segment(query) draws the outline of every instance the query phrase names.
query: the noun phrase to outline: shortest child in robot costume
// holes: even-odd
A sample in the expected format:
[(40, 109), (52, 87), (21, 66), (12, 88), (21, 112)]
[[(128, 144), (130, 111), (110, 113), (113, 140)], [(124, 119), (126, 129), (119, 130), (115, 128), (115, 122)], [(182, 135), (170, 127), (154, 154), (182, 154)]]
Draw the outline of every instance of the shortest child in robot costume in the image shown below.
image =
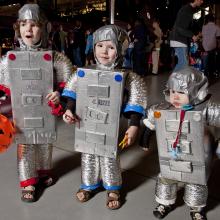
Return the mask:
[[(77, 150), (83, 153), (81, 158), (82, 170), (82, 183), (80, 189), (76, 195), (77, 199), (81, 202), (87, 202), (102, 185), (107, 191), (107, 199), (106, 204), (108, 209), (117, 209), (121, 207), (120, 191), (122, 184), (121, 172), (120, 167), (118, 151), (118, 131), (119, 123), (116, 122), (120, 116), (120, 110), (122, 106), (118, 100), (124, 100), (124, 87), (121, 86), (123, 81), (127, 93), (127, 97), (124, 109), (122, 111), (124, 116), (130, 119), (129, 127), (125, 133), (125, 137), (122, 142), (123, 147), (130, 145), (135, 141), (141, 117), (143, 116), (146, 105), (146, 85), (142, 78), (132, 72), (124, 72), (120, 69), (114, 68), (119, 66), (122, 62), (123, 56), (122, 46), (127, 38), (126, 31), (115, 25), (107, 25), (100, 28), (94, 32), (94, 55), (97, 64), (92, 66), (91, 69), (78, 69), (77, 74), (69, 80), (62, 95), (68, 97), (67, 109), (63, 117), (64, 121), (69, 124), (74, 123), (80, 120), (80, 129), (87, 126), (85, 134), (80, 133), (78, 138), (75, 135), (75, 150), (79, 138), (86, 137), (78, 144), (84, 146), (84, 149)], [(87, 83), (84, 89), (85, 82), (80, 85), (80, 80), (87, 79)], [(82, 103), (86, 103), (81, 110), (78, 110)], [(82, 89), (87, 92), (82, 97)], [(91, 78), (87, 78), (89, 74), (93, 74)], [(75, 99), (76, 101), (76, 115), (75, 112)], [(99, 115), (99, 117), (92, 118), (96, 115)], [(98, 139), (98, 143), (93, 143)], [(86, 91), (89, 87), (90, 91)], [(88, 109), (83, 113), (84, 109)], [(76, 124), (76, 131), (78, 130)], [(94, 151), (92, 149), (94, 144)], [(111, 126), (116, 125), (114, 128)]]
[[(12, 51), (9, 51), (5, 57), (0, 61), (0, 80), (1, 88), (5, 88), (5, 92), (10, 91), (12, 99), (13, 120), (15, 121), (16, 129), (17, 156), (18, 164), (18, 171), (22, 195), (21, 200), (25, 202), (32, 202), (36, 201), (36, 186), (48, 187), (55, 182), (51, 175), (52, 143), (56, 140), (55, 123), (55, 119), (51, 112), (50, 106), (54, 114), (58, 114), (57, 107), (61, 107), (59, 103), (61, 90), (60, 85), (65, 83), (71, 74), (72, 69), (72, 65), (69, 59), (62, 54), (54, 51), (48, 51), (46, 46), (47, 40), (46, 26), (47, 20), (37, 4), (25, 4), (19, 11), (19, 16), (15, 26), (15, 30), (19, 38), (19, 47)], [(36, 125), (36, 119), (38, 122)]]
[(208, 83), (207, 79), (203, 73), (191, 67), (187, 67), (176, 72), (173, 72), (169, 78), (164, 93), (167, 102), (152, 106), (148, 111), (148, 117), (143, 121), (147, 128), (151, 130), (156, 130), (157, 142), (160, 167), (160, 173), (157, 179), (155, 191), (155, 196), (156, 200), (159, 204), (153, 212), (154, 216), (160, 219), (164, 218), (169, 212), (173, 210), (176, 199), (178, 183), (183, 183), (185, 191), (184, 196), (184, 201), (190, 208), (190, 215), (193, 220), (199, 220), (207, 219), (204, 210), (208, 196), (207, 181), (209, 174), (210, 163), (212, 158), (212, 139), (207, 125), (211, 126), (220, 127), (220, 104), (212, 103), (207, 93)]

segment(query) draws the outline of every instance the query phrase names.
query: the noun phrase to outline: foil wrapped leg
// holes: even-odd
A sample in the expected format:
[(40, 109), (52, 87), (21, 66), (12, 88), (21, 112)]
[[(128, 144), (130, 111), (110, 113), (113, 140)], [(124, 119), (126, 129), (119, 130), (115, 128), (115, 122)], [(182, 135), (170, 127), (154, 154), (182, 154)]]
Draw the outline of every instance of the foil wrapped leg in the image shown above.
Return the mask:
[(82, 172), (81, 177), (82, 179), (81, 189), (93, 190), (99, 187), (100, 185), (100, 169), (99, 156), (85, 153), (82, 153), (81, 158), (81, 166)]
[(158, 203), (166, 206), (174, 204), (176, 200), (177, 190), (177, 183), (174, 181), (163, 178), (159, 176), (157, 179), (155, 191), (155, 198)]
[(39, 177), (48, 176), (52, 175), (51, 174), (52, 162), (52, 154), (53, 146), (50, 144), (46, 144), (48, 145), (38, 145), (36, 149), (36, 165)]
[(112, 158), (104, 157), (100, 157), (101, 173), (103, 184), (104, 188), (108, 190), (118, 190), (121, 188), (122, 182), (121, 172), (120, 165), (120, 161), (118, 156), (116, 159)]
[(19, 144), (17, 147), (17, 155), (18, 171), (20, 182), (20, 186), (23, 187), (36, 184), (38, 180), (38, 175), (36, 171), (36, 145), (27, 145)]
[(190, 184), (186, 184), (185, 187), (184, 199), (185, 203), (193, 209), (198, 209), (206, 206), (206, 203), (208, 195), (208, 189), (206, 185)]

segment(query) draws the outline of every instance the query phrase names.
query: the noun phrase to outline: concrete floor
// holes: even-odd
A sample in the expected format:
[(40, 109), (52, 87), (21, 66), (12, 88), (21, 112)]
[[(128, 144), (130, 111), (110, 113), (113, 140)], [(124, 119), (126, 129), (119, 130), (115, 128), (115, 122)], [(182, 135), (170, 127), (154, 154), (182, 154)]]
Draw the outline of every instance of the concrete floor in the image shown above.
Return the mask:
[[(58, 178), (56, 184), (45, 190), (41, 195), (37, 202), (29, 204), (21, 202), (17, 176), (16, 159), (16, 147), (12, 146), (6, 153), (0, 155), (0, 182), (1, 186), (0, 191), (0, 220), (69, 220), (73, 219), (78, 220), (149, 220), (157, 219), (153, 216), (152, 211), (156, 204), (154, 200), (154, 196), (155, 178), (159, 171), (155, 139), (153, 139), (151, 144), (152, 148), (151, 152), (147, 153), (142, 150), (137, 144), (125, 150), (121, 154), (121, 160), (123, 180), (123, 191), (124, 203), (120, 210), (111, 211), (105, 208), (106, 193), (103, 190), (92, 199), (86, 203), (82, 204), (75, 200), (75, 194), (80, 184), (80, 153), (73, 153), (73, 128), (65, 124), (61, 121), (58, 121), (58, 131), (59, 137), (53, 155), (53, 164), (54, 172)], [(220, 160), (216, 160), (213, 166), (213, 171), (209, 183), (209, 196), (207, 210), (207, 216), (209, 220), (220, 220)], [(157, 76), (147, 76), (146, 80), (149, 86), (149, 105), (163, 100), (162, 90), (169, 74), (161, 74)], [(183, 192), (180, 190), (176, 209), (166, 217), (166, 219), (173, 220), (180, 218), (184, 220), (190, 219), (188, 209), (184, 204), (182, 198)], [(210, 88), (214, 99), (220, 101), (218, 91), (220, 84), (220, 80), (214, 80)]]

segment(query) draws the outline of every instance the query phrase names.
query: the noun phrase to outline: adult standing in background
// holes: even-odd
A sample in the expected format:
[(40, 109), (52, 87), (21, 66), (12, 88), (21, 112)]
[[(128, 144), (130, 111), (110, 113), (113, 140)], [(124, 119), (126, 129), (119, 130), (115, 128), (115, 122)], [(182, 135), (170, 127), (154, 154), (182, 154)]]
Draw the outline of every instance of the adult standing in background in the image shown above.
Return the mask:
[(134, 40), (133, 59), (133, 69), (138, 75), (145, 76), (147, 71), (147, 56), (146, 47), (148, 42), (148, 38), (147, 29), (141, 20), (137, 20), (135, 21), (134, 32)]
[(84, 65), (85, 53), (84, 55), (85, 47), (85, 37), (84, 32), (82, 28), (82, 22), (80, 20), (76, 20), (75, 25), (75, 27), (73, 31), (74, 35), (73, 52), (73, 59), (75, 63), (74, 64), (78, 67), (82, 67)]
[(66, 52), (67, 38), (67, 31), (66, 33), (63, 29), (63, 27), (60, 23), (59, 27), (60, 41), (61, 47), (61, 51), (64, 55)]
[(213, 15), (212, 14), (208, 14), (205, 19), (205, 23), (202, 28), (202, 44), (204, 49), (206, 53), (204, 61), (205, 75), (208, 76), (212, 76), (214, 73), (216, 69), (216, 54), (215, 54), (217, 46), (217, 39), (220, 38), (220, 27), (215, 24), (215, 19)]
[(170, 39), (170, 46), (174, 48), (175, 52), (176, 57), (177, 56), (178, 60), (176, 65), (173, 71), (177, 71), (187, 65), (188, 65), (188, 45), (190, 40), (197, 41), (198, 37), (194, 35), (192, 29), (191, 31), (191, 27), (193, 19), (193, 15), (195, 11), (196, 8), (201, 6), (203, 4), (204, 0), (192, 0), (194, 1), (190, 3), (183, 6), (179, 11), (172, 31), (171, 30)]
[(160, 51), (160, 47), (162, 42), (162, 36), (163, 34), (158, 21), (154, 20), (152, 25), (154, 29), (153, 32), (156, 38), (154, 42), (154, 47), (152, 53), (152, 74), (158, 74), (159, 64)]

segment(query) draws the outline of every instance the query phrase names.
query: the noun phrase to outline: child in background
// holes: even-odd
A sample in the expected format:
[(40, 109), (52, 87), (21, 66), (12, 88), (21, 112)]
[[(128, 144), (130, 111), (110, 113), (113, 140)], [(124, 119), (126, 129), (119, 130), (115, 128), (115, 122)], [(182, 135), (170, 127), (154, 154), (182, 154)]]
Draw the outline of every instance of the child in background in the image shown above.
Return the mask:
[[(15, 30), (17, 34), (20, 46), (16, 51), (9, 51), (7, 55), (0, 62), (0, 79), (1, 89), (8, 95), (11, 91), (12, 97), (12, 106), (17, 111), (13, 110), (13, 115), (17, 129), (17, 135), (21, 135), (23, 139), (23, 143), (16, 138), (17, 148), (18, 171), (21, 190), (21, 200), (25, 202), (35, 202), (37, 198), (36, 193), (36, 187), (39, 182), (44, 187), (48, 187), (54, 183), (51, 173), (52, 147), (52, 139), (50, 139), (51, 132), (43, 129), (46, 123), (42, 121), (51, 118), (53, 122), (53, 116), (51, 116), (50, 109), (47, 105), (48, 101), (55, 111), (59, 109), (60, 93), (62, 85), (67, 79), (71, 75), (72, 67), (71, 63), (67, 57), (60, 53), (47, 51), (47, 38), (46, 27), (47, 21), (37, 4), (25, 4), (19, 11), (19, 16), (15, 26)], [(52, 87), (47, 81), (49, 74), (54, 75), (56, 80), (50, 81), (54, 86), (55, 90), (47, 89)], [(16, 75), (22, 74), (15, 81), (18, 85), (13, 87), (12, 76)], [(44, 65), (50, 65), (50, 61), (53, 68), (44, 70)], [(25, 85), (19, 92), (15, 92), (16, 88), (20, 88), (18, 84)], [(14, 62), (17, 62), (16, 69), (12, 67)], [(44, 54), (44, 59), (40, 60), (42, 54)], [(43, 78), (46, 70), (47, 78)], [(33, 136), (33, 141), (31, 135), (27, 136), (32, 132)], [(41, 123), (36, 126), (36, 121)], [(43, 87), (47, 91), (41, 91)], [(42, 124), (42, 131), (39, 130)], [(37, 140), (42, 139), (41, 143)], [(39, 135), (34, 137), (34, 134)], [(22, 61), (18, 62), (20, 58)], [(18, 126), (24, 124), (20, 127)]]
[[(172, 73), (168, 80), (166, 87), (165, 94), (166, 103), (162, 103), (151, 107), (148, 111), (148, 117), (144, 119), (144, 123), (148, 129), (156, 131), (158, 150), (160, 165), (160, 173), (157, 180), (155, 191), (155, 196), (156, 200), (159, 204), (153, 212), (154, 216), (160, 219), (164, 218), (168, 213), (174, 209), (174, 205), (176, 200), (177, 188), (178, 183), (184, 183), (185, 190), (184, 197), (184, 201), (190, 208), (190, 213), (192, 220), (202, 220), (206, 219), (204, 209), (208, 195), (207, 182), (209, 171), (209, 167), (211, 160), (211, 139), (206, 125), (220, 127), (220, 105), (209, 102), (207, 94), (208, 82), (206, 77), (200, 72), (193, 68), (188, 67)], [(149, 138), (147, 136), (142, 138)]]
[[(68, 98), (67, 109), (63, 117), (64, 121), (69, 124), (74, 123), (80, 120), (80, 127), (84, 127), (88, 124), (87, 130), (89, 134), (99, 135), (101, 138), (101, 133), (105, 133), (104, 130), (113, 124), (115, 124), (117, 128), (110, 127), (106, 134), (106, 141), (111, 140), (115, 143), (118, 139), (117, 135), (110, 136), (110, 133), (115, 133), (119, 126), (116, 122), (120, 115), (120, 109), (115, 110), (116, 101), (122, 95), (115, 93), (114, 82), (118, 85), (123, 81), (125, 75), (125, 83), (126, 93), (122, 90), (123, 95), (127, 94), (127, 99), (123, 114), (130, 119), (129, 127), (125, 133), (124, 146), (131, 145), (135, 140), (138, 130), (140, 120), (144, 112), (146, 105), (146, 87), (145, 83), (140, 76), (132, 72), (123, 75), (119, 74), (123, 71), (115, 68), (120, 66), (123, 60), (123, 53), (122, 48), (127, 36), (125, 31), (116, 25), (108, 25), (100, 28), (93, 33), (94, 55), (96, 62), (94, 69), (88, 70), (79, 69), (77, 73), (79, 75), (72, 76), (64, 90), (63, 95)], [(87, 202), (101, 185), (107, 190), (107, 199), (106, 204), (108, 209), (117, 209), (121, 207), (120, 190), (122, 186), (122, 181), (121, 172), (117, 147), (113, 144), (112, 156), (98, 154), (105, 148), (107, 153), (112, 146), (105, 143), (101, 143), (98, 139), (97, 147), (94, 151), (94, 153), (90, 153), (95, 137), (90, 140), (83, 142), (85, 148), (82, 152), (81, 160), (82, 168), (82, 183), (80, 188), (76, 195), (77, 199), (81, 202)], [(87, 88), (97, 88), (91, 92), (98, 94), (91, 98), (92, 94), (87, 91), (89, 98), (85, 97), (85, 101), (77, 97), (84, 90), (77, 85), (81, 79), (87, 77), (89, 71), (94, 75), (91, 82), (87, 82)], [(75, 110), (76, 94), (77, 98), (76, 108), (80, 107), (80, 102), (85, 102), (86, 106), (82, 109), (91, 109), (91, 115), (87, 113), (77, 112), (80, 116), (75, 115)], [(102, 93), (98, 90), (104, 88), (108, 88), (108, 95)], [(97, 114), (97, 119), (93, 121), (88, 118)], [(106, 121), (101, 119), (107, 115)], [(112, 74), (114, 75), (112, 84)], [(94, 127), (96, 131), (91, 131)], [(104, 129), (98, 130), (99, 127)], [(96, 76), (99, 82), (97, 83)]]
[(86, 50), (85, 48), (86, 61), (85, 66), (92, 65), (94, 64), (93, 46), (93, 33), (92, 28), (89, 28), (86, 32), (87, 37), (86, 42)]

